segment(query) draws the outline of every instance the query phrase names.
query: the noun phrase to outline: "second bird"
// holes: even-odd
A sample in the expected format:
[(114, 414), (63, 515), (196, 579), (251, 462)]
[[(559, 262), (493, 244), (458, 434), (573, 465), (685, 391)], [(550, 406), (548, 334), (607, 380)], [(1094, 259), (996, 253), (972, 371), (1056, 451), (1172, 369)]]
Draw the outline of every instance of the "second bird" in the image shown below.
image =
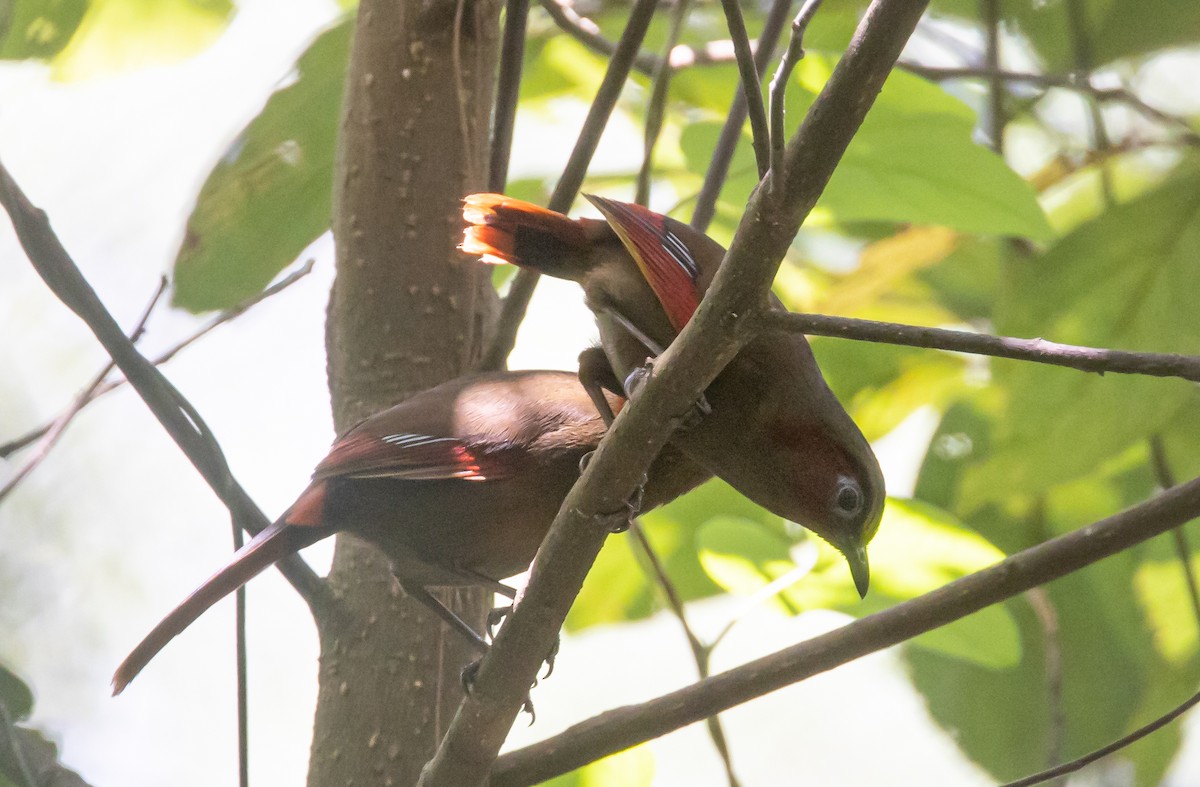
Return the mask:
[[(824, 381), (804, 335), (771, 330), (759, 334), (743, 348), (704, 392), (710, 410), (695, 427), (677, 430), (671, 442), (750, 499), (778, 515), (807, 527), (844, 554), (860, 596), (868, 592), (869, 574), (866, 547), (878, 528), (885, 499), (883, 475), (868, 442)], [(506, 262), (579, 283), (598, 322), (604, 351), (617, 377), (624, 379), (675, 338), (696, 309), (726, 252), (712, 239), (682, 223), (637, 205), (588, 195), (606, 219), (573, 219), (538, 206), (498, 194), (473, 194), (465, 198), (464, 217), (467, 223), (462, 250), (491, 263)], [(783, 308), (772, 296), (772, 308)]]

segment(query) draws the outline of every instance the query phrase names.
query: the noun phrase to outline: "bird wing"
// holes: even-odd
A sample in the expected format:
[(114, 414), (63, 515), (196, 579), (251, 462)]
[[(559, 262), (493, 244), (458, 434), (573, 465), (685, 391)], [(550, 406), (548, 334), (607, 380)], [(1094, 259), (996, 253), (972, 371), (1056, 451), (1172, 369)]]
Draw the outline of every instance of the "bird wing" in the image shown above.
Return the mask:
[(378, 435), (367, 432), (355, 432), (345, 436), (334, 445), (329, 454), (316, 468), (313, 478), (317, 480), (333, 477), (356, 478), (390, 478), (406, 480), (428, 480), (451, 479), (486, 480), (500, 475), (500, 465), (471, 450), (461, 441), (452, 437), (407, 433)]
[(636, 204), (620, 202), (593, 195), (585, 195), (605, 217), (635, 261), (666, 312), (674, 328), (678, 331), (682, 329), (698, 306), (702, 294), (699, 287), (700, 269), (692, 253), (679, 237), (666, 226), (663, 216)]

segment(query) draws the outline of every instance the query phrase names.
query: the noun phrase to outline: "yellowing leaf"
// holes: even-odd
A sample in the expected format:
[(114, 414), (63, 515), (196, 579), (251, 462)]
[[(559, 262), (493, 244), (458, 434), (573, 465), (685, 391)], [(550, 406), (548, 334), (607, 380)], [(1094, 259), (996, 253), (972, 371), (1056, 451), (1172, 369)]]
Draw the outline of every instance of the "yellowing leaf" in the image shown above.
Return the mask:
[(68, 45), (54, 58), (52, 72), (56, 79), (73, 80), (173, 62), (193, 55), (208, 47), (224, 30), (232, 8), (230, 0), (93, 0)]

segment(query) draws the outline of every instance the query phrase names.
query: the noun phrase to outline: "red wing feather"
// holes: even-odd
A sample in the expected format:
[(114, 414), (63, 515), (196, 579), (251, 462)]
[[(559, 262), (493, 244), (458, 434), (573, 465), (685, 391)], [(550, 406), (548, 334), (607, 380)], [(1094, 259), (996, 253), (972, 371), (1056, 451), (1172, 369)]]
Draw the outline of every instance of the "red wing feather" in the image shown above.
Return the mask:
[(497, 477), (499, 467), (494, 462), (486, 471), (482, 463), (459, 439), (413, 434), (400, 434), (381, 436), (361, 432), (349, 435), (336, 443), (314, 472), (314, 479), (336, 477), (365, 478), (391, 478), (407, 480), (434, 480), (454, 478), (480, 480)]
[(528, 202), (493, 193), (470, 194), (464, 199), (463, 217), (467, 225), (459, 248), (466, 253), (480, 256), (482, 262), (490, 264), (510, 263), (555, 274), (556, 268), (564, 264), (563, 253), (578, 253), (587, 248), (588, 240), (582, 225), (562, 214)]
[(583, 195), (600, 210), (632, 256), (663, 307), (676, 331), (681, 330), (699, 305), (700, 297), (697, 286), (699, 269), (688, 248), (664, 224), (662, 216), (639, 205), (619, 202), (596, 196)]

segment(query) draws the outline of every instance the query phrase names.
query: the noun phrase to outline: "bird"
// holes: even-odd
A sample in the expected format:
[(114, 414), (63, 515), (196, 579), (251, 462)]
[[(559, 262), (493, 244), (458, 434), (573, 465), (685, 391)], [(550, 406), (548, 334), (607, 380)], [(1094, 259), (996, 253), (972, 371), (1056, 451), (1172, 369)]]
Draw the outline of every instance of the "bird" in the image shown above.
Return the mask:
[[(803, 525), (843, 554), (860, 597), (868, 593), (870, 574), (866, 548), (880, 526), (886, 494), (882, 470), (867, 440), (827, 385), (805, 337), (797, 332), (762, 330), (742, 348), (704, 392), (690, 425), (673, 432), (671, 443), (747, 497), (780, 517)], [(480, 193), (465, 197), (462, 251), (490, 264), (508, 263), (579, 283), (598, 324), (603, 352), (615, 376), (624, 382), (619, 392), (634, 397), (637, 383), (645, 377), (645, 363), (670, 343), (694, 313), (724, 258), (725, 249), (711, 238), (681, 222), (638, 205), (585, 194), (604, 219), (574, 218), (502, 194)], [(586, 387), (596, 389), (586, 378), (602, 365), (593, 359), (580, 369)], [(767, 295), (767, 308), (785, 308), (773, 295)]]
[[(500, 581), (526, 569), (580, 472), (581, 462), (599, 443), (607, 428), (575, 373), (560, 371), (485, 372), (461, 377), (425, 391), (359, 422), (338, 437), (295, 502), (274, 522), (235, 552), (230, 561), (157, 624), (116, 670), (112, 682), (114, 695), (120, 693), (161, 649), (215, 603), (282, 558), (342, 530), (377, 546), (390, 559), (392, 572), (405, 592), (422, 602), (482, 650), (487, 648), (481, 637), (430, 594), (428, 587), (481, 586), (513, 598), (514, 592)], [(637, 496), (645, 511), (671, 500), (712, 477), (708, 471), (673, 449), (660, 452)], [(613, 518), (626, 524), (631, 511), (618, 511)], [(611, 394), (607, 401), (618, 411), (624, 402)], [(620, 389), (617, 380), (605, 380), (608, 390)]]

